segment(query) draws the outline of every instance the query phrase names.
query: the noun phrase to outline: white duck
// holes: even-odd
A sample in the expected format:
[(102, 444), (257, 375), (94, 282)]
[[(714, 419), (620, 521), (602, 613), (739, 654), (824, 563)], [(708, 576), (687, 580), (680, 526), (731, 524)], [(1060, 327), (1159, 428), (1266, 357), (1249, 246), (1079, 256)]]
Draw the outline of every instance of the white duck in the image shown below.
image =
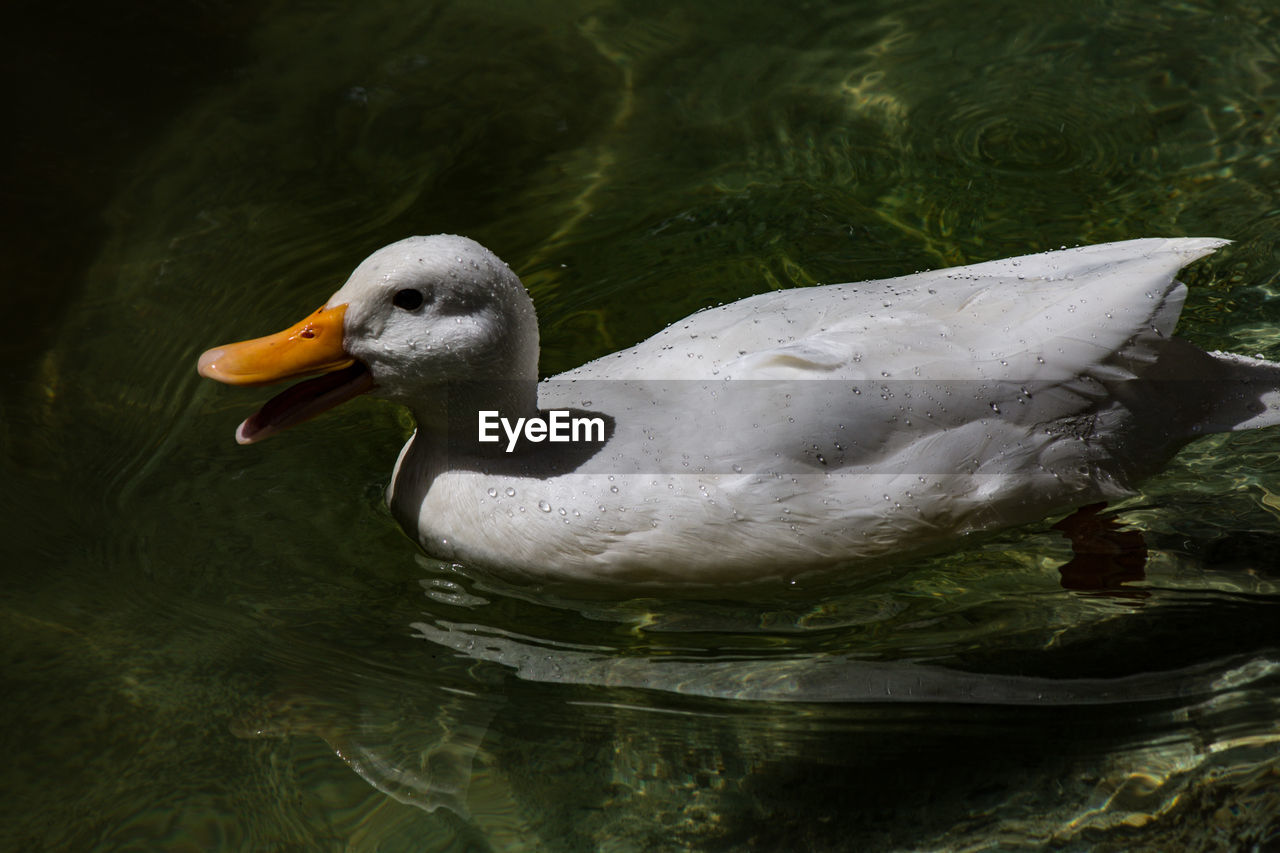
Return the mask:
[[(419, 424), (397, 462), (387, 499), (397, 519), (431, 555), (539, 581), (673, 588), (765, 581), (943, 545), (962, 534), (1041, 519), (1054, 512), (1123, 495), (1198, 434), (1280, 424), (1280, 364), (1199, 349), (1171, 337), (1186, 291), (1173, 274), (1226, 242), (1214, 239), (1143, 239), (1064, 250), (877, 281), (771, 292), (696, 313), (640, 344), (538, 383), (538, 322), (519, 278), (485, 248), (463, 237), (441, 235), (405, 239), (372, 253), (318, 312), (278, 335), (211, 349), (200, 357), (199, 373), (226, 383), (256, 385), (322, 372), (274, 398), (238, 427), (237, 441), (253, 443), (366, 391), (407, 405)], [(556, 409), (569, 419), (598, 417), (604, 434), (558, 444), (523, 431), (514, 446), (496, 419), (549, 419)]]

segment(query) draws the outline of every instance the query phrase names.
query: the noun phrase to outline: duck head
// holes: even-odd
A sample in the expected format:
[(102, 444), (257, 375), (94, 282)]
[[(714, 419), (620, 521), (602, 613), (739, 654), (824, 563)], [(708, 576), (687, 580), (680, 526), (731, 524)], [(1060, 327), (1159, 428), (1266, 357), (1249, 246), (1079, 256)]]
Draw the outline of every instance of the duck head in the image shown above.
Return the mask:
[(202, 376), (233, 385), (264, 385), (318, 374), (277, 395), (241, 424), (235, 436), (240, 444), (257, 442), (366, 392), (408, 405), (421, 425), (444, 424), (445, 389), (463, 387), (487, 389), (486, 404), (521, 411), (537, 404), (521, 398), (535, 393), (539, 333), (533, 305), (518, 277), (496, 256), (471, 239), (450, 235), (402, 239), (371, 254), (322, 307), (292, 327), (273, 335), (212, 348), (199, 356), (198, 371)]

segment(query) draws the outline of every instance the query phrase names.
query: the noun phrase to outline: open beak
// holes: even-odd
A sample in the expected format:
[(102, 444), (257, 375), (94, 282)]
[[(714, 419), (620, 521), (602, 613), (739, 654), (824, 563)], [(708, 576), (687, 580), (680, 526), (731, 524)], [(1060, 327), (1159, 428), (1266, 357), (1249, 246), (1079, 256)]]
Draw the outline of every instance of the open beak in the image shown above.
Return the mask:
[(345, 352), (343, 340), (343, 322), (347, 305), (321, 308), (294, 326), (273, 335), (212, 348), (200, 356), (197, 369), (202, 376), (233, 385), (259, 386), (315, 374), (321, 375), (295, 385), (273, 398), (241, 424), (236, 433), (236, 440), (242, 444), (253, 443), (311, 418), (371, 389), (374, 383), (368, 369)]

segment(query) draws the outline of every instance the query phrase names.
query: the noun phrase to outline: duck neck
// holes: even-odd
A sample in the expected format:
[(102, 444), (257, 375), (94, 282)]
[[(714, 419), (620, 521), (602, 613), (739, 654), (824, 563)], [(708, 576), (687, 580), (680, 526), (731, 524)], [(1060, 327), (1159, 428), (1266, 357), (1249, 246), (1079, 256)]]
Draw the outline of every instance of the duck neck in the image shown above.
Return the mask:
[(418, 427), (418, 443), (455, 454), (486, 456), (502, 453), (502, 442), (480, 441), (482, 414), (493, 423), (502, 418), (514, 423), (517, 419), (535, 417), (539, 412), (537, 398), (537, 379), (525, 380), (479, 381), (449, 383), (430, 399), (418, 402), (412, 408)]

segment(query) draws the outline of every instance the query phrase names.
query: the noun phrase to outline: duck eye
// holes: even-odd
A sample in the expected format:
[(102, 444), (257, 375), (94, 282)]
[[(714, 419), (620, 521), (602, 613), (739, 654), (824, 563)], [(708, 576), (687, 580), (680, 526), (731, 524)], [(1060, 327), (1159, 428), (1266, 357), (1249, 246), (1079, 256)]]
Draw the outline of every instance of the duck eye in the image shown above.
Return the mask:
[(399, 308), (410, 311), (414, 310), (422, 305), (424, 301), (424, 296), (420, 291), (410, 288), (406, 288), (396, 292), (392, 300), (394, 305)]

